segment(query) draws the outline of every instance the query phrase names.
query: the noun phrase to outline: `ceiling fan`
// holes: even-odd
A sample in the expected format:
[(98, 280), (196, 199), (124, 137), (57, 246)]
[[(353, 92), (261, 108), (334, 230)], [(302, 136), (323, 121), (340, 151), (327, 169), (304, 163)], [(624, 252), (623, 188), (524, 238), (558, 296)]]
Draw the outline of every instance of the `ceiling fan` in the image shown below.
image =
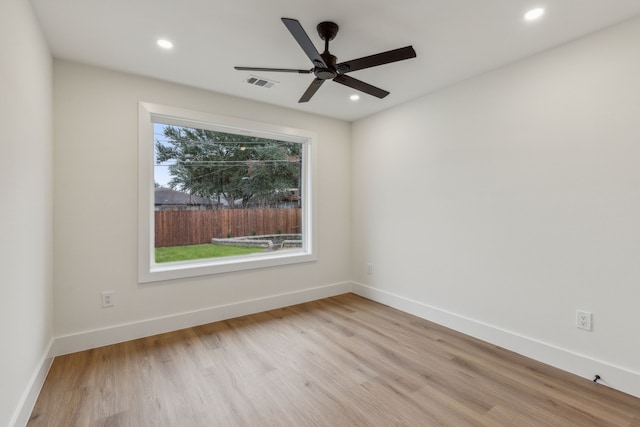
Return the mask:
[(332, 22), (322, 22), (316, 26), (321, 39), (325, 41), (324, 53), (320, 54), (298, 20), (282, 17), (282, 21), (313, 64), (313, 69), (293, 69), (250, 67), (233, 67), (237, 70), (298, 73), (303, 74), (314, 74), (315, 78), (300, 99), (299, 103), (308, 102), (325, 81), (331, 79), (336, 82), (379, 98), (384, 98), (389, 92), (349, 76), (345, 74), (347, 73), (416, 57), (416, 53), (412, 46), (408, 46), (401, 48), (339, 63), (337, 63), (337, 58), (329, 52), (329, 42), (334, 39), (339, 29), (338, 25)]

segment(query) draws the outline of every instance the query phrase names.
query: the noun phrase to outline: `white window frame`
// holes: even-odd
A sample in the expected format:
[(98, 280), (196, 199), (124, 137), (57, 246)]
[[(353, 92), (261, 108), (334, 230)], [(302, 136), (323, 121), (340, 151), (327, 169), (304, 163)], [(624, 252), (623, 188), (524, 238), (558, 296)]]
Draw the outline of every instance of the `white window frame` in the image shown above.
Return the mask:
[[(138, 253), (138, 282), (144, 283), (262, 268), (317, 261), (317, 243), (314, 218), (315, 194), (312, 186), (315, 167), (316, 134), (310, 131), (235, 118), (145, 102), (139, 102), (139, 131), (138, 151), (139, 165), (138, 188), (138, 220), (139, 224)], [(303, 245), (299, 250), (276, 251), (240, 256), (165, 263), (155, 263), (154, 194), (154, 139), (153, 124), (158, 123), (232, 133), (298, 143), (302, 144), (302, 195), (302, 227)]]

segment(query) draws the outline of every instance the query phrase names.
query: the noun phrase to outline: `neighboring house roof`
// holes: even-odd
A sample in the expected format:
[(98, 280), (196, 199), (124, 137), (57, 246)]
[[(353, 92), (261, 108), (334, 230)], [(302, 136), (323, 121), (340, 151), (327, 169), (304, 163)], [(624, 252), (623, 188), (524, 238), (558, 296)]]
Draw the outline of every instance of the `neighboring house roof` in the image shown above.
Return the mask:
[(212, 200), (198, 196), (166, 188), (155, 188), (155, 205), (209, 205), (216, 204)]

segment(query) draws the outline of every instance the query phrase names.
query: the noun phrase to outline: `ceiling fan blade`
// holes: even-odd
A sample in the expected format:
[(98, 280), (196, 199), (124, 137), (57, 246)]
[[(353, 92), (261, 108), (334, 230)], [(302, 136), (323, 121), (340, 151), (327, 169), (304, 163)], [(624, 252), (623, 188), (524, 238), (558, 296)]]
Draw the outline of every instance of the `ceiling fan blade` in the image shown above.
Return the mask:
[(327, 68), (327, 65), (301, 25), (300, 22), (294, 19), (286, 18), (281, 18), (283, 22), (297, 42), (315, 66), (321, 68)]
[(333, 80), (333, 81), (363, 92), (381, 99), (389, 95), (389, 92), (354, 78), (346, 75), (337, 75)]
[(324, 82), (325, 80), (320, 79), (316, 78), (311, 83), (307, 89), (298, 102), (301, 103), (308, 102)]
[(288, 69), (274, 68), (270, 68), (248, 67), (241, 67), (235, 66), (237, 67), (233, 67), (237, 70), (254, 71), (277, 72), (283, 72), (294, 73), (307, 74), (311, 73), (311, 70)]
[(416, 57), (416, 53), (412, 46), (408, 46), (397, 49), (372, 55), (340, 63), (335, 66), (339, 74), (343, 74), (349, 72), (391, 63)]

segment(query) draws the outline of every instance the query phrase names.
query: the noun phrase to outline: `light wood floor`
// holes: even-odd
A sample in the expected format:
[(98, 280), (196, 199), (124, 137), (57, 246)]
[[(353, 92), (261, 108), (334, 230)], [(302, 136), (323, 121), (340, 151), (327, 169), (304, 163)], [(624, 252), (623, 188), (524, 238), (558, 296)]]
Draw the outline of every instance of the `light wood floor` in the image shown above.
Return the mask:
[(401, 312), (351, 294), (63, 356), (55, 359), (28, 426), (180, 426), (472, 426), (640, 426), (640, 400)]

